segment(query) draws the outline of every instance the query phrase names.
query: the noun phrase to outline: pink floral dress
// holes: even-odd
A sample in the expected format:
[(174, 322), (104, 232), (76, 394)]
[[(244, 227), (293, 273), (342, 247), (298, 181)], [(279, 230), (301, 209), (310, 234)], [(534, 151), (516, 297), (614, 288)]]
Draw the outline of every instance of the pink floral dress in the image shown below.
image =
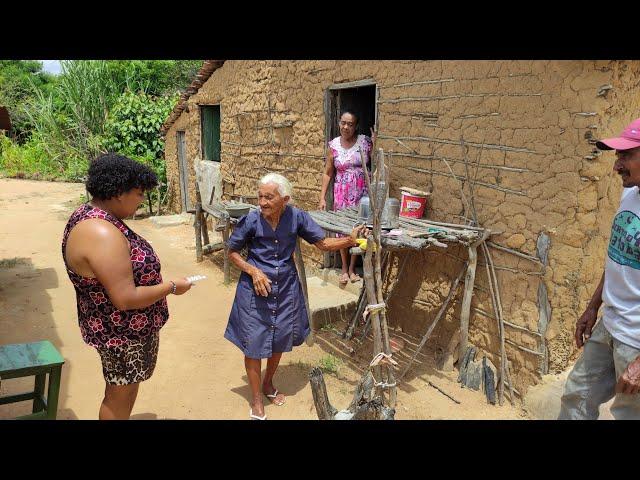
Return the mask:
[(361, 197), (367, 193), (367, 190), (362, 161), (359, 151), (359, 146), (365, 156), (368, 166), (370, 159), (370, 154), (372, 147), (372, 141), (368, 136), (360, 134), (352, 148), (346, 149), (341, 146), (340, 137), (337, 137), (332, 140), (328, 144), (333, 156), (335, 169), (334, 192), (334, 210), (341, 210), (345, 208), (358, 205)]
[(149, 243), (130, 229), (122, 222), (105, 211), (85, 203), (71, 215), (63, 234), (62, 253), (67, 272), (76, 292), (79, 325), (83, 340), (88, 344), (100, 349), (119, 347), (131, 341), (140, 341), (156, 333), (167, 322), (169, 315), (166, 299), (164, 298), (146, 308), (131, 310), (118, 310), (110, 300), (105, 288), (97, 279), (80, 276), (69, 268), (66, 261), (65, 250), (68, 237), (73, 227), (85, 219), (98, 218), (108, 221), (118, 228), (127, 239), (130, 246), (130, 259), (132, 264), (135, 286), (148, 286), (162, 283), (160, 260)]

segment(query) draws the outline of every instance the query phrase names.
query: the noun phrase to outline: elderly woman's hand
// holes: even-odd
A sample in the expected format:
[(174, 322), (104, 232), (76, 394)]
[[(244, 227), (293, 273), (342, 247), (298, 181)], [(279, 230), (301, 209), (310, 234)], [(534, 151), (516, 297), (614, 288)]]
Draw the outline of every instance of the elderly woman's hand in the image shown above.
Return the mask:
[(318, 207), (319, 210), (326, 210), (326, 201), (323, 197), (319, 202)]
[(356, 239), (361, 238), (366, 238), (369, 234), (369, 229), (364, 225), (356, 225), (358, 226), (354, 227), (350, 235), (352, 241), (355, 246), (357, 244)]
[(271, 287), (270, 285), (272, 282), (259, 268), (254, 268), (251, 273), (254, 289), (257, 295), (266, 296), (271, 292)]

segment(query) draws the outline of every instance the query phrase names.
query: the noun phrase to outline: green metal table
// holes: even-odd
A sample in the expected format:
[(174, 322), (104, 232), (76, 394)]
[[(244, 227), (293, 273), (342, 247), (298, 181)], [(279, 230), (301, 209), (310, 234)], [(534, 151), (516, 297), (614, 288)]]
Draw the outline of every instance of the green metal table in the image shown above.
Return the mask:
[[(48, 341), (40, 341), (31, 343), (6, 345), (0, 346), (0, 380), (31, 376), (35, 376), (35, 384), (33, 392), (0, 397), (0, 405), (29, 400), (33, 400), (32, 414), (22, 416), (17, 419), (55, 419), (57, 414), (58, 400), (60, 388), (61, 371), (64, 360), (55, 347)], [(45, 383), (47, 374), (49, 376), (48, 389), (46, 399), (44, 395)]]

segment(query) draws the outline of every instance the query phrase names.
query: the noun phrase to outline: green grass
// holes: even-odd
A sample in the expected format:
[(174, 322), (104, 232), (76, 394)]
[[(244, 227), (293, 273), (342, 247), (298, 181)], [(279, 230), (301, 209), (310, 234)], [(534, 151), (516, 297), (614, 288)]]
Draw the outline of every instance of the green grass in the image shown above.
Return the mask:
[(25, 259), (17, 257), (14, 258), (0, 259), (0, 268), (12, 268), (20, 264), (26, 264), (27, 262)]
[(308, 372), (309, 371), (312, 369), (312, 365), (306, 362), (304, 362), (299, 360), (293, 364), (295, 367)]
[(320, 359), (318, 366), (320, 367), (323, 372), (331, 374), (337, 375), (339, 370), (343, 364), (343, 361), (339, 358), (331, 354), (330, 354)]

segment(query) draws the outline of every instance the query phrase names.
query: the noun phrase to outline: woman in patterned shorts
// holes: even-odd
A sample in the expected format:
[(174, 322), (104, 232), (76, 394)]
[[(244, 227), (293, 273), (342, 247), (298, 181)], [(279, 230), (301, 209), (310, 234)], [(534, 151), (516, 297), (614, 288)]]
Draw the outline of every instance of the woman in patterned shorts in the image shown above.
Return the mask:
[(191, 283), (184, 278), (163, 281), (159, 259), (150, 244), (126, 225), (122, 220), (134, 214), (144, 199), (144, 192), (157, 186), (156, 174), (145, 165), (114, 153), (98, 156), (89, 167), (86, 188), (93, 198), (90, 202), (81, 206), (71, 215), (63, 234), (62, 253), (69, 277), (76, 291), (79, 326), (84, 341), (98, 350), (107, 387), (99, 411), (99, 419), (128, 419), (138, 393), (139, 383), (151, 377), (156, 363), (159, 341), (159, 331), (169, 318), (166, 297), (170, 293), (181, 295), (190, 289)]

